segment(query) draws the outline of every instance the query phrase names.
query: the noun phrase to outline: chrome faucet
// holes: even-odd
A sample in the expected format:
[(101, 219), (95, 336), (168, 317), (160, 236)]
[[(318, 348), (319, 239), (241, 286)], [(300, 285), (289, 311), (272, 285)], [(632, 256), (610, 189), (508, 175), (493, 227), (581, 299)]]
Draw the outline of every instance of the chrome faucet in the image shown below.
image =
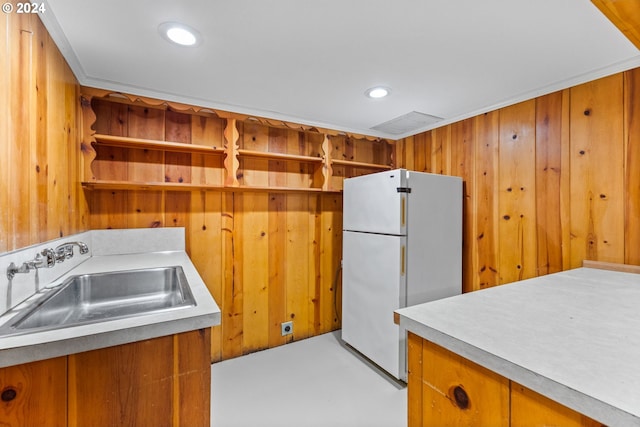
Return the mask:
[(73, 246), (78, 246), (80, 254), (88, 254), (89, 250), (88, 246), (82, 242), (67, 242), (55, 248), (54, 252), (55, 254), (55, 262), (62, 262), (66, 259), (73, 257)]
[(17, 273), (28, 273), (32, 270), (45, 267), (48, 268), (52, 268), (56, 263), (60, 263), (67, 259), (73, 257), (73, 247), (78, 245), (80, 254), (87, 254), (89, 250), (88, 246), (82, 242), (68, 242), (58, 246), (54, 249), (44, 249), (32, 260), (25, 262), (19, 267), (12, 262), (8, 267), (6, 273), (8, 279), (12, 280)]

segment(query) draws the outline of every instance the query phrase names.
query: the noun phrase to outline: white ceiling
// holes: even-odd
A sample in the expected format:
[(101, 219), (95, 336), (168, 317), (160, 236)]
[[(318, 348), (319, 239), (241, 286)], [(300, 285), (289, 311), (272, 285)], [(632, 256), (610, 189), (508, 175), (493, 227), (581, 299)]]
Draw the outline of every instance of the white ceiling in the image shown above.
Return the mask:
[[(231, 0), (48, 0), (42, 19), (80, 81), (84, 85), (351, 132), (394, 139), (640, 65), (640, 52), (587, 0)], [(157, 26), (164, 21), (177, 21), (198, 29), (205, 39), (199, 48), (173, 47), (159, 35)], [(372, 127), (414, 111), (444, 118), (443, 122), (399, 134), (376, 131)], [(365, 89), (380, 84), (393, 88), (391, 96), (379, 101), (364, 97)]]

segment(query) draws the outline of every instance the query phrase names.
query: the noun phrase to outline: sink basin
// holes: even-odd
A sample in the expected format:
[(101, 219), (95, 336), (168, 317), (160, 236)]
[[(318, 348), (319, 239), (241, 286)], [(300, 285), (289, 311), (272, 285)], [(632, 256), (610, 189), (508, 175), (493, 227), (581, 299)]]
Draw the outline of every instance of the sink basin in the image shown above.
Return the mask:
[(177, 266), (80, 275), (70, 277), (58, 288), (52, 289), (49, 294), (30, 307), (23, 308), (24, 313), (19, 314), (0, 329), (0, 335), (28, 333), (44, 330), (48, 330), (128, 317), (192, 307), (196, 305), (182, 268)]

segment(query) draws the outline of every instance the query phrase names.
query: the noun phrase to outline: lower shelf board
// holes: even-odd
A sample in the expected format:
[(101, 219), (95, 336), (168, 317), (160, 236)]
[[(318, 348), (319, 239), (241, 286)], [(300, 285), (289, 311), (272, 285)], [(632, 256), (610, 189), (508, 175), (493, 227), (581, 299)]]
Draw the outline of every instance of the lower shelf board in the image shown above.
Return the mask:
[(309, 192), (318, 193), (322, 192), (333, 193), (338, 193), (342, 191), (338, 190), (324, 190), (321, 188), (304, 188), (284, 187), (230, 186), (206, 184), (180, 183), (173, 183), (169, 182), (163, 183), (132, 182), (95, 180), (82, 182), (82, 187), (88, 190), (122, 190), (145, 191), (182, 191), (186, 192), (195, 191), (215, 191), (238, 192)]

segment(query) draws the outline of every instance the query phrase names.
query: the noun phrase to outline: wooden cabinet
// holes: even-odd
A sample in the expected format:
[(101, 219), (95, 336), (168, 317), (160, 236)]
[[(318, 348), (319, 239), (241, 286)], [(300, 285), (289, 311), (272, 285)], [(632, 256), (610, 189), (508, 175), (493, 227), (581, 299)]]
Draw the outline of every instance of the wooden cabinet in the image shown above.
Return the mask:
[(416, 335), (409, 332), (408, 341), (409, 356), (408, 391), (408, 427), (436, 427), (459, 426), (488, 427), (513, 426), (522, 427), (549, 426), (568, 427), (579, 426), (598, 427), (602, 424), (555, 402), (543, 396)]
[(200, 330), (162, 337), (21, 365), (0, 369), (0, 385), (2, 396), (0, 403), (0, 426), (77, 426), (81, 427), (102, 426), (210, 426), (210, 328)]
[(328, 192), (341, 190), (344, 178), (393, 168), (393, 145), (386, 141), (271, 120), (254, 118), (220, 111), (85, 88), (82, 97), (82, 143), (84, 179), (83, 186), (88, 189), (101, 190), (151, 190), (184, 191), (202, 190), (251, 191), (283, 191)]
[(65, 356), (16, 366), (0, 368), (0, 425), (9, 427), (20, 426), (39, 426), (62, 427), (67, 425), (66, 397), (67, 393), (67, 360)]

